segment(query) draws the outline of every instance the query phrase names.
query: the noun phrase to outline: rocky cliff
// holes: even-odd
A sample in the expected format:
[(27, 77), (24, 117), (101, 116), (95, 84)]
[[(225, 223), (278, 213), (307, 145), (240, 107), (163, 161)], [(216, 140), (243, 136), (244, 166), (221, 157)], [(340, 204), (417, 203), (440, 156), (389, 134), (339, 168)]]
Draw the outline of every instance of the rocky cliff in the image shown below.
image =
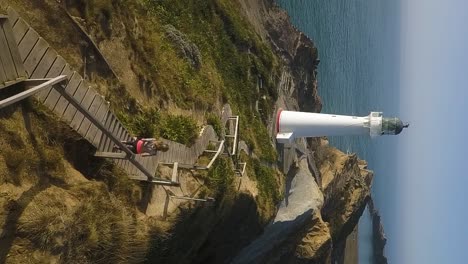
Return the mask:
[[(285, 200), (280, 204), (276, 217), (260, 237), (240, 252), (233, 263), (344, 263), (345, 255), (343, 248), (347, 237), (355, 228), (369, 199), (373, 173), (367, 169), (367, 163), (354, 155), (348, 155), (329, 145), (327, 141), (322, 139), (315, 139), (307, 141), (297, 140), (293, 145), (278, 149), (282, 154), (283, 171), (287, 176), (286, 181)], [(284, 65), (281, 79), (278, 84), (280, 96), (276, 106), (294, 110), (320, 112), (322, 104), (318, 95), (316, 77), (319, 60), (317, 50), (312, 41), (292, 25), (286, 13), (269, 0), (239, 0), (246, 16), (262, 38), (268, 41), (282, 59)], [(313, 197), (324, 197), (315, 202)]]
[(376, 208), (372, 199), (371, 198), (368, 204), (370, 213), (372, 218), (373, 245), (374, 253), (373, 253), (375, 264), (387, 264), (388, 261), (385, 255), (385, 247), (387, 240), (384, 231), (382, 223), (380, 214)]
[(253, 26), (259, 35), (272, 46), (278, 56), (282, 59), (283, 67), (281, 78), (278, 83), (279, 93), (284, 96), (280, 99), (280, 107), (286, 106), (290, 109), (300, 109), (304, 111), (315, 112), (320, 112), (322, 104), (317, 91), (317, 69), (319, 62), (317, 49), (312, 41), (300, 31), (295, 28), (290, 21), (287, 13), (282, 9), (277, 6), (273, 0), (239, 0), (246, 17)]

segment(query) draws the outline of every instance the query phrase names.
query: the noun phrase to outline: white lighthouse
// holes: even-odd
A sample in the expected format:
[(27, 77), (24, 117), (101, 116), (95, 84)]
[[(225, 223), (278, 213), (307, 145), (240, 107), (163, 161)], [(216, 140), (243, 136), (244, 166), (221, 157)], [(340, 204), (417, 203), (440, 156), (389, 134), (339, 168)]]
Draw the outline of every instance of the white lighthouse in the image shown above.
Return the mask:
[(381, 112), (371, 112), (370, 115), (362, 117), (327, 114), (289, 111), (285, 111), (280, 109), (277, 114), (276, 122), (277, 138), (277, 143), (291, 143), (295, 138), (308, 137), (334, 136), (355, 135), (369, 135), (372, 137), (383, 135), (397, 135), (410, 124), (403, 124), (399, 118), (387, 118), (383, 117)]

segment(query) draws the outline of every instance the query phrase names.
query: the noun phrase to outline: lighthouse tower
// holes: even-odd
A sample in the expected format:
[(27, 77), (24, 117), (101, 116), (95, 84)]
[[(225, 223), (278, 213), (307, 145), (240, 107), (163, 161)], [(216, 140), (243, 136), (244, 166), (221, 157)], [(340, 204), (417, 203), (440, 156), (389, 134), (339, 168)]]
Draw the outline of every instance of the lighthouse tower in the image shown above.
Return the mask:
[(285, 111), (280, 109), (277, 114), (276, 122), (277, 138), (277, 143), (291, 143), (295, 138), (308, 137), (334, 136), (355, 135), (364, 135), (368, 134), (372, 137), (383, 135), (397, 135), (410, 124), (403, 124), (399, 118), (389, 118), (383, 117), (381, 112), (371, 112), (370, 115), (362, 117), (327, 114), (289, 111)]

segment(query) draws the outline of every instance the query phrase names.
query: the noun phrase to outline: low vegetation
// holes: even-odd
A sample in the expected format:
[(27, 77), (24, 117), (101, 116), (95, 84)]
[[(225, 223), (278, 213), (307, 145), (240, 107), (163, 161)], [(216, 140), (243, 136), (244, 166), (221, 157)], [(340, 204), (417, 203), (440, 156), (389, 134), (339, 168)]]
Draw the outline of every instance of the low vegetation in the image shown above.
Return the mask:
[[(138, 80), (139, 87), (130, 87), (104, 76), (88, 75), (111, 103), (111, 107), (131, 134), (144, 137), (162, 137), (188, 145), (192, 144), (198, 135), (202, 122), (211, 125), (220, 137), (223, 133), (223, 125), (216, 114), (224, 103), (230, 103), (234, 113), (240, 115), (240, 136), (255, 153), (258, 159), (246, 156), (248, 173), (257, 183), (259, 194), (255, 201), (252, 197), (244, 198), (252, 209), (251, 215), (254, 220), (258, 209), (265, 224), (272, 215), (281, 197), (279, 176), (276, 171), (264, 165), (276, 161), (277, 154), (271, 142), (267, 128), (277, 98), (276, 83), (279, 77), (280, 65), (269, 46), (264, 43), (244, 20), (235, 1), (225, 0), (184, 1), (162, 0), (91, 0), (69, 0), (64, 3), (70, 13), (85, 20), (80, 22), (98, 43), (122, 36), (130, 55), (130, 68)], [(142, 262), (151, 239), (158, 242), (164, 249), (164, 238), (156, 227), (138, 217), (138, 203), (143, 195), (141, 186), (130, 180), (115, 165), (97, 160), (90, 160), (82, 174), (73, 169), (71, 153), (64, 147), (81, 139), (40, 105), (34, 105), (32, 109), (32, 134), (26, 130), (20, 110), (14, 109), (0, 118), (0, 180), (2, 184), (0, 203), (6, 210), (0, 217), (0, 223), (12, 223), (19, 228), (1, 238), (0, 257), (11, 249), (16, 235), (21, 241), (18, 251), (11, 250), (11, 262), (21, 263), (26, 261), (45, 262), (52, 260), (63, 263)], [(229, 158), (221, 157), (203, 177), (206, 185), (198, 194), (215, 197), (218, 206), (214, 214), (210, 208), (199, 209), (211, 217), (211, 223), (216, 224), (218, 215), (227, 215), (228, 208), (234, 207), (235, 196), (233, 164)], [(51, 41), (73, 66), (80, 65), (82, 59), (77, 37), (64, 38), (59, 34), (50, 33)], [(63, 13), (53, 12), (56, 3), (38, 1), (35, 5), (51, 13), (48, 23), (60, 24)], [(14, 0), (16, 4), (28, 9), (28, 1)], [(50, 30), (48, 25), (39, 25), (41, 35)], [(73, 32), (73, 26), (67, 25), (67, 31)], [(168, 109), (180, 109), (180, 112), (169, 112)], [(134, 93), (144, 94), (144, 98), (138, 97)]]
[(219, 137), (221, 137), (223, 134), (223, 126), (221, 120), (217, 115), (212, 113), (208, 113), (205, 118), (206, 118), (208, 126), (209, 125), (211, 125), (218, 136)]
[[(68, 154), (64, 147), (79, 138), (64, 124), (54, 119), (52, 113), (38, 105), (33, 105), (30, 113), (28, 109), (31, 105), (24, 108), (10, 107), (0, 112), (0, 204), (2, 211), (0, 218), (1, 230), (6, 230), (0, 240), (2, 247), (0, 251), (0, 260), (4, 260), (8, 263), (41, 262), (57, 261), (61, 263), (77, 263), (141, 262), (145, 259), (149, 238), (148, 226), (146, 222), (136, 221), (137, 213), (135, 205), (141, 198), (141, 188), (132, 181), (120, 170), (110, 163), (96, 160), (88, 164), (88, 179), (84, 177), (72, 167), (68, 160), (64, 159)], [(13, 242), (19, 239), (21, 243)]]
[(261, 163), (261, 161), (255, 158), (250, 157), (243, 152), (242, 151), (240, 156), (241, 160), (247, 161), (247, 174), (253, 178), (256, 182), (258, 191), (257, 202), (263, 221), (268, 222), (276, 211), (276, 205), (282, 200), (284, 195), (281, 191), (285, 181), (282, 180), (282, 175), (277, 171)]
[(218, 200), (223, 196), (233, 191), (233, 187), (234, 175), (233, 167), (231, 161), (227, 158), (222, 157), (218, 158), (210, 169), (207, 175), (205, 185), (212, 191), (214, 195)]
[[(238, 4), (234, 1), (223, 0), (189, 1), (156, 0), (124, 1), (95, 1), (82, 1), (73, 7), (87, 20), (94, 21), (106, 16), (110, 8), (113, 15), (106, 24), (110, 24), (110, 30), (117, 28), (123, 23), (130, 29), (125, 32), (128, 47), (132, 52), (131, 69), (140, 80), (139, 88), (125, 87), (121, 85), (111, 84), (107, 95), (116, 111), (122, 113), (119, 117), (137, 132), (147, 134), (162, 135), (159, 128), (148, 124), (158, 118), (145, 113), (166, 112), (168, 104), (185, 110), (205, 113), (218, 110), (223, 103), (230, 103), (234, 113), (241, 116), (240, 136), (252, 145), (260, 159), (274, 162), (276, 153), (270, 143), (266, 126), (274, 108), (273, 105), (278, 96), (275, 83), (279, 78), (280, 66), (270, 47), (263, 42), (241, 15)], [(91, 32), (100, 32), (105, 31), (104, 25), (93, 22), (87, 24)], [(131, 89), (137, 89), (146, 95), (145, 99), (137, 101), (132, 95)], [(175, 136), (182, 143), (190, 142), (187, 137)]]

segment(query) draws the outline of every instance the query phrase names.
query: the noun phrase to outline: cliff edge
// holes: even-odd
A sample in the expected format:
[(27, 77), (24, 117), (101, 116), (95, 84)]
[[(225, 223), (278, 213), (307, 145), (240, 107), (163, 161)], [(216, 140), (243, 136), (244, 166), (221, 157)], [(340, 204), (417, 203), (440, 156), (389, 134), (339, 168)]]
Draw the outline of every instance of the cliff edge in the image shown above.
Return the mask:
[[(348, 155), (329, 145), (327, 140), (321, 139), (299, 140), (290, 145), (277, 146), (281, 155), (283, 171), (286, 175), (285, 198), (280, 204), (275, 218), (265, 229), (262, 235), (239, 253), (233, 263), (344, 263), (346, 238), (353, 232), (370, 198), (370, 189), (373, 177), (373, 172), (367, 169), (367, 163), (354, 155)], [(246, 17), (263, 39), (269, 42), (284, 64), (278, 85), (279, 98), (275, 106), (293, 110), (312, 112), (320, 112), (322, 105), (317, 89), (317, 69), (319, 62), (317, 49), (312, 41), (292, 25), (286, 12), (269, 0), (239, 0)], [(274, 128), (271, 135), (274, 137)]]

